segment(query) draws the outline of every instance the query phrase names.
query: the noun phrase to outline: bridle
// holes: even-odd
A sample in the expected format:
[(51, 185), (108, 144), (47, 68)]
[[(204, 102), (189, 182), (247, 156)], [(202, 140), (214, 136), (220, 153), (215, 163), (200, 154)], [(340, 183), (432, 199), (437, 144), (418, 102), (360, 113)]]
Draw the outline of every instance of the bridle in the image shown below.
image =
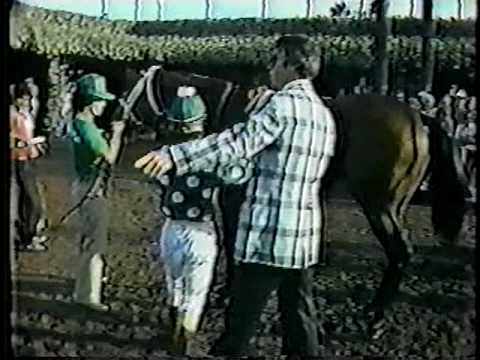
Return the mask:
[[(157, 71), (163, 69), (161, 65), (156, 65), (150, 67), (137, 82), (125, 99), (120, 99), (119, 102), (123, 109), (123, 120), (131, 119), (137, 125), (143, 124), (138, 119), (133, 110), (134, 107), (145, 89), (146, 90), (147, 100), (151, 109), (157, 117), (165, 116), (165, 112), (160, 110), (160, 108), (156, 101), (153, 91), (153, 83)], [(165, 105), (160, 93), (158, 97), (159, 99), (161, 108), (165, 110)]]

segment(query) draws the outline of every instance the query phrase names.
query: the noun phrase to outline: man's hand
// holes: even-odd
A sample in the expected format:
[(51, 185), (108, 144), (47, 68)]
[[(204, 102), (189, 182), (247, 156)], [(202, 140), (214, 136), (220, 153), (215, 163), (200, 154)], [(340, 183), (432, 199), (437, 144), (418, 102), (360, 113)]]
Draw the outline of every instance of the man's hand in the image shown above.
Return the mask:
[(267, 86), (263, 85), (249, 90), (248, 93), (248, 99), (251, 100), (255, 99), (255, 98), (259, 97), (269, 89)]
[(126, 126), (126, 125), (125, 121), (115, 121), (113, 122), (112, 123), (112, 129), (113, 133), (122, 133), (124, 130)]
[(142, 169), (145, 174), (152, 177), (156, 177), (160, 176), (164, 174), (173, 168), (174, 163), (172, 158), (168, 151), (164, 150), (158, 151), (153, 151), (145, 155), (139, 159), (135, 162), (134, 167), (138, 169)]

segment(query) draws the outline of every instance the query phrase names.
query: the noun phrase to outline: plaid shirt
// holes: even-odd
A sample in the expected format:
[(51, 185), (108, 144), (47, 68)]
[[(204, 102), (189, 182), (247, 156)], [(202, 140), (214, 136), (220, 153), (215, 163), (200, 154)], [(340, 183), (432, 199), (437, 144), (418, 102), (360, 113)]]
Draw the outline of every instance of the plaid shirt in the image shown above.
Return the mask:
[(319, 262), (319, 247), (321, 240), (321, 211), (319, 197), (321, 179), (333, 154), (336, 137), (335, 123), (332, 114), (317, 95), (310, 80), (300, 79), (291, 82), (273, 96), (268, 103), (261, 111), (250, 116), (247, 122), (239, 124), (218, 134), (213, 134), (202, 139), (168, 147), (174, 161), (178, 175), (194, 172), (209, 168), (213, 165), (220, 166), (242, 158), (252, 160), (255, 169), (253, 177), (248, 181), (246, 199), (241, 208), (234, 258), (239, 262), (258, 263), (278, 267), (299, 269), (306, 268)]

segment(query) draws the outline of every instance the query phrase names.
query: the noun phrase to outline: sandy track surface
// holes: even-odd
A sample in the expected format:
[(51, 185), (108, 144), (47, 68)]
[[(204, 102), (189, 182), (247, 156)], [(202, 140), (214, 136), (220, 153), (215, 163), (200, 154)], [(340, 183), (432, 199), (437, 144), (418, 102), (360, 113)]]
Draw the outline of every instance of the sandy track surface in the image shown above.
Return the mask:
[[(112, 222), (104, 293), (106, 302), (112, 307), (111, 313), (101, 314), (72, 303), (71, 267), (75, 260), (75, 251), (71, 241), (73, 229), (69, 226), (54, 226), (68, 207), (72, 165), (65, 153), (65, 143), (53, 143), (51, 155), (40, 163), (41, 180), (46, 184), (51, 223), (49, 251), (41, 254), (20, 253), (17, 262), (15, 299), (18, 307), (13, 340), (17, 356), (47, 356), (120, 357), (147, 356), (151, 358), (164, 358), (166, 337), (165, 312), (166, 293), (161, 268), (155, 252), (156, 235), (162, 223), (153, 186), (130, 168), (132, 160), (153, 146), (147, 143), (128, 150), (116, 170), (111, 205)], [(374, 237), (361, 210), (347, 197), (336, 197), (329, 202), (329, 235), (332, 239), (331, 264), (315, 272), (315, 302), (318, 307), (318, 315), (327, 330), (326, 357), (351, 359), (360, 356), (381, 356), (394, 359), (467, 359), (475, 355), (474, 255), (475, 213), (469, 212), (465, 225), (465, 241), (468, 247), (450, 249), (435, 247), (430, 222), (430, 206), (412, 205), (408, 214), (408, 227), (418, 248), (418, 255), (407, 271), (398, 301), (387, 313), (387, 330), (380, 339), (373, 341), (365, 337), (365, 322), (361, 315), (362, 306), (372, 297), (374, 288), (378, 285), (385, 262), (383, 250)], [(209, 309), (201, 331), (191, 349), (191, 356), (204, 356), (223, 329), (224, 304), (220, 296), (224, 280), (219, 276), (209, 299)], [(255, 345), (259, 356), (279, 356), (281, 331), (275, 295), (271, 298), (260, 319)]]

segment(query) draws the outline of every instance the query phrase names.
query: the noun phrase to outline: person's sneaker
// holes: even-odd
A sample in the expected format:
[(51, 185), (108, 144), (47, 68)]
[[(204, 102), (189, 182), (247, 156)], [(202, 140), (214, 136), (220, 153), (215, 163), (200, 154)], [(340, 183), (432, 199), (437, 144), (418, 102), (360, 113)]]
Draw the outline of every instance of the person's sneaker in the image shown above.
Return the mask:
[(108, 305), (100, 303), (82, 302), (78, 302), (78, 304), (80, 304), (93, 310), (100, 312), (107, 312), (111, 309), (110, 308)]
[(19, 251), (34, 252), (44, 252), (48, 250), (48, 248), (44, 245), (40, 243), (30, 243), (32, 244), (18, 246), (20, 247), (18, 249)]
[(48, 239), (49, 238), (45, 235), (35, 235), (32, 239), (32, 243), (37, 244), (44, 244)]
[(428, 191), (429, 189), (429, 183), (427, 182), (422, 182), (421, 187), (420, 185), (420, 190), (423, 191)]

